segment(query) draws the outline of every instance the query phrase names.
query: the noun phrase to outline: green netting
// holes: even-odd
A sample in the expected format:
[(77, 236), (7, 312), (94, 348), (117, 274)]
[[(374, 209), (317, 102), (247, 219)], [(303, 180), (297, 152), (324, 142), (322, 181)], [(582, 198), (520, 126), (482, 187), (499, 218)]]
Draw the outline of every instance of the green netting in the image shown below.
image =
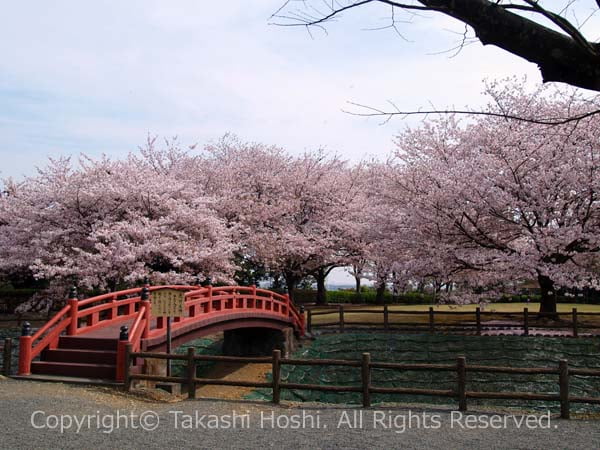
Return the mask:
[[(558, 367), (559, 359), (568, 359), (570, 367), (600, 367), (600, 339), (526, 338), (518, 336), (462, 336), (368, 333), (348, 333), (319, 336), (311, 345), (296, 352), (293, 357), (312, 359), (361, 359), (362, 353), (369, 352), (373, 361), (412, 363), (455, 363), (457, 356), (465, 355), (468, 363), (473, 364), (520, 367)], [(467, 372), (467, 389), (471, 391), (517, 391), (541, 393), (558, 393), (558, 375), (533, 375), (478, 373)], [(403, 371), (383, 369), (372, 369), (372, 384), (376, 386), (441, 389), (453, 389), (457, 386), (455, 372)], [(289, 382), (331, 385), (360, 385), (360, 369), (348, 367), (290, 366), (283, 365), (282, 370), (282, 379)], [(282, 390), (282, 400), (356, 404), (360, 402), (360, 394), (320, 392), (301, 390)], [(455, 404), (453, 399), (424, 396), (389, 394), (373, 394), (373, 403), (416, 403)], [(570, 393), (574, 396), (600, 396), (600, 377), (570, 376)], [(499, 405), (530, 409), (559, 411), (558, 402), (533, 402), (505, 400), (479, 400), (469, 399), (469, 405)], [(572, 412), (600, 412), (600, 407), (593, 405), (571, 404)], [(247, 398), (271, 400), (271, 389), (261, 389), (253, 392)]]
[[(187, 354), (188, 348), (193, 347), (197, 355), (222, 355), (222, 339), (216, 340), (205, 338), (193, 340), (178, 347), (174, 352), (177, 354)], [(196, 372), (198, 377), (203, 377), (209, 370), (213, 368), (216, 363), (211, 361), (197, 361), (197, 370)], [(185, 376), (186, 361), (172, 361), (172, 370), (173, 376)]]

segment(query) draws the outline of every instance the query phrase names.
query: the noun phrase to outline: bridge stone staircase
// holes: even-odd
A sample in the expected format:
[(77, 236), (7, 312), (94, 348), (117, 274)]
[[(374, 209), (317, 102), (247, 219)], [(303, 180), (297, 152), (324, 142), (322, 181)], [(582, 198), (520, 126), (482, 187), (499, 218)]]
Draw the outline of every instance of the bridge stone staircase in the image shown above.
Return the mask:
[(31, 366), (31, 373), (41, 375), (65, 376), (104, 379), (115, 379), (116, 375), (117, 349), (118, 339), (69, 336), (60, 336), (57, 349), (46, 349), (42, 352), (40, 361), (32, 361)]

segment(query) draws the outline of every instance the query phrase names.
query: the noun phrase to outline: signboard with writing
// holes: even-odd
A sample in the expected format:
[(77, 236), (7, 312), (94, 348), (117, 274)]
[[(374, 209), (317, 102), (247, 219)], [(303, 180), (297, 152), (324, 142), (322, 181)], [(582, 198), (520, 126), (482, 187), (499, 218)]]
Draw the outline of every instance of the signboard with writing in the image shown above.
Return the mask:
[(151, 299), (151, 303), (152, 315), (159, 317), (161, 316), (174, 317), (181, 317), (185, 315), (184, 297), (185, 292), (173, 289), (161, 289), (152, 292)]

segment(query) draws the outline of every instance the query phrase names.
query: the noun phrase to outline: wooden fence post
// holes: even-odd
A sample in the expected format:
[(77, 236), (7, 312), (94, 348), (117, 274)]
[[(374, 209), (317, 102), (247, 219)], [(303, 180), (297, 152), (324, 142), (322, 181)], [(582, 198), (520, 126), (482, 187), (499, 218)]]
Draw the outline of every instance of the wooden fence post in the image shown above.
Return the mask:
[(195, 382), (196, 372), (195, 351), (195, 347), (188, 347), (187, 356), (187, 380), (188, 398), (192, 399), (196, 399), (196, 386)]
[(370, 391), (371, 380), (370, 363), (370, 353), (362, 353), (362, 399), (363, 407), (367, 407), (371, 406)]
[(124, 371), (123, 378), (124, 386), (126, 391), (131, 391), (131, 379), (130, 375), (131, 365), (131, 355), (133, 347), (133, 344), (129, 343), (125, 345), (124, 354)]
[(526, 306), (523, 311), (523, 326), (524, 332), (523, 330), (524, 336), (528, 336), (529, 334), (529, 318), (528, 309)]
[(272, 359), (272, 377), (273, 381), (272, 394), (272, 401), (275, 405), (280, 403), (280, 379), (281, 381), (280, 367), (281, 351), (276, 349), (277, 350), (273, 350)]
[(12, 338), (4, 338), (3, 359), (3, 376), (10, 376), (12, 367)]
[(344, 310), (343, 305), (339, 305), (339, 326), (340, 332), (344, 332)]
[(383, 314), (384, 314), (383, 319), (384, 317), (384, 329), (387, 330), (388, 330), (389, 326), (389, 319), (388, 304), (384, 305)]
[(559, 377), (560, 397), (561, 419), (570, 419), (569, 391), (569, 377), (568, 360), (559, 360)]
[(310, 309), (308, 309), (307, 314), (307, 318), (306, 331), (309, 333), (313, 332), (312, 331), (312, 310)]
[(481, 311), (480, 307), (477, 307), (476, 310), (476, 319), (477, 335), (480, 336), (481, 334)]
[(429, 327), (430, 333), (434, 333), (435, 332), (434, 317), (434, 312), (433, 307), (429, 307)]
[(573, 337), (578, 337), (578, 321), (577, 308), (573, 308), (572, 311), (572, 319), (573, 333)]
[(467, 411), (466, 385), (466, 357), (457, 357), (457, 393), (459, 404), (459, 411)]

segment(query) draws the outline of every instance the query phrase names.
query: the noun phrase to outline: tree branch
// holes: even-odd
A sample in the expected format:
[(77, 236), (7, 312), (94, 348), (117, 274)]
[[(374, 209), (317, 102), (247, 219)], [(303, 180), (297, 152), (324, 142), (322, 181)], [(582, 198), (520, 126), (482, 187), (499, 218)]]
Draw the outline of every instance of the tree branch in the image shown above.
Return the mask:
[[(423, 10), (439, 12), (454, 18), (470, 26), (483, 45), (494, 45), (537, 65), (545, 82), (555, 81), (568, 83), (574, 86), (600, 91), (600, 45), (588, 41), (566, 18), (542, 8), (535, 0), (522, 0), (525, 4), (503, 4), (499, 1), (485, 0), (417, 0), (422, 5), (411, 5), (388, 0), (364, 0), (337, 7), (337, 2), (328, 6), (332, 11), (322, 17), (279, 15), (282, 8), (273, 16), (293, 23), (278, 24), (285, 26), (318, 26), (342, 12), (371, 3), (380, 3), (404, 10)], [(537, 13), (545, 17), (559, 27), (564, 33), (553, 30), (539, 23), (524, 17), (510, 10), (518, 10)], [(600, 8), (600, 0), (596, 1)]]
[(319, 18), (312, 20), (312, 18), (308, 16), (303, 18), (299, 16), (298, 17), (294, 17), (278, 14), (289, 4), (289, 0), (270, 17), (280, 19), (298, 21), (297, 23), (277, 23), (278, 26), (316, 26), (328, 21), (345, 11), (359, 7), (369, 3), (381, 3), (389, 5), (393, 7), (410, 10), (419, 10), (424, 11), (435, 10), (437, 9), (432, 7), (404, 4), (389, 0), (362, 0), (348, 5), (337, 8), (331, 8), (331, 12)]
[(497, 113), (484, 111), (464, 110), (434, 110), (401, 111), (396, 108), (396, 111), (385, 111), (372, 107), (352, 102), (347, 103), (371, 111), (363, 113), (341, 110), (344, 112), (351, 115), (363, 117), (384, 117), (385, 119), (382, 124), (387, 123), (393, 116), (404, 116), (421, 115), (425, 116), (433, 114), (452, 114), (496, 117), (523, 122), (542, 125), (561, 125), (579, 121), (600, 114), (600, 109), (598, 109), (584, 113), (568, 117), (552, 117), (536, 119), (524, 117), (506, 113)]
[[(585, 49), (570, 35), (559, 33), (531, 20), (509, 11), (497, 3), (486, 0), (418, 0), (425, 5), (443, 9), (443, 13), (455, 18), (471, 26), (483, 45), (495, 45), (509, 52), (522, 57), (531, 62), (538, 64), (544, 81), (560, 81), (588, 89), (600, 90), (600, 53), (596, 47), (586, 41)], [(589, 52), (589, 47), (593, 48), (593, 54)]]
[(557, 25), (561, 29), (567, 33), (576, 42), (593, 56), (599, 56), (595, 49), (584, 37), (569, 21), (557, 14), (551, 12), (541, 7), (537, 1), (529, 0), (522, 0), (531, 6), (532, 10), (541, 14)]

